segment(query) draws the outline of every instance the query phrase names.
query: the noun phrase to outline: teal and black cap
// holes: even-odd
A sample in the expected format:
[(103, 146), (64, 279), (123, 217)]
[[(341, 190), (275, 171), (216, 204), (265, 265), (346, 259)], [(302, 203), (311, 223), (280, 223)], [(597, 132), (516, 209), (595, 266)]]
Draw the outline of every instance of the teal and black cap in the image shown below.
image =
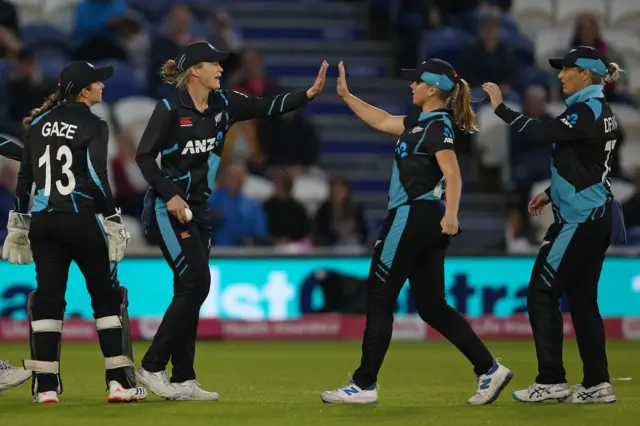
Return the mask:
[(222, 62), (229, 56), (229, 52), (218, 50), (206, 41), (200, 42), (193, 42), (182, 48), (179, 54), (176, 58), (176, 60), (179, 72), (182, 72), (193, 66), (203, 62)]
[(580, 46), (571, 50), (564, 58), (556, 59), (549, 59), (549, 62), (552, 68), (557, 69), (561, 69), (564, 67), (573, 68), (578, 67), (589, 71), (603, 77), (606, 75), (607, 69), (607, 62), (599, 51), (594, 48), (586, 46)]
[(453, 90), (456, 83), (459, 79), (458, 75), (452, 65), (445, 61), (438, 59), (430, 59), (423, 62), (415, 69), (402, 69), (400, 74), (402, 79), (418, 82), (424, 82), (430, 85), (437, 87), (442, 90), (448, 92)]

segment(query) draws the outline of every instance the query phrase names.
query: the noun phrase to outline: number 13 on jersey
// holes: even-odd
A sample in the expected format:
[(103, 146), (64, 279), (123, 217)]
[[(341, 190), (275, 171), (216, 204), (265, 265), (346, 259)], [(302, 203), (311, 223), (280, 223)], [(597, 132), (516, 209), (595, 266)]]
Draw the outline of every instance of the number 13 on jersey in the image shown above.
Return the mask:
[[(72, 193), (76, 185), (76, 181), (71, 169), (73, 161), (73, 156), (71, 150), (68, 146), (64, 145), (58, 148), (55, 158), (58, 162), (62, 162), (62, 166), (61, 173), (66, 176), (67, 184), (63, 184), (62, 180), (58, 180), (55, 182), (57, 190), (61, 196), (66, 196)], [(50, 153), (50, 145), (47, 145), (43, 154), (38, 161), (38, 168), (45, 166), (45, 178), (44, 195), (49, 197), (51, 193), (52, 167), (52, 161)]]

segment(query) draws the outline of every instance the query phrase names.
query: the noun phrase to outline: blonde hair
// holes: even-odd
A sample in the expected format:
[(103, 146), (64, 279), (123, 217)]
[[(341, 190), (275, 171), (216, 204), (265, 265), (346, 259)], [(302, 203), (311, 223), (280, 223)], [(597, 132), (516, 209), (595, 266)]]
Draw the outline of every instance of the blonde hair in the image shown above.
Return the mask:
[(478, 128), (475, 114), (471, 106), (471, 97), (470, 88), (468, 84), (465, 80), (460, 78), (455, 83), (454, 89), (446, 99), (447, 106), (453, 109), (454, 120), (459, 129), (466, 133), (470, 134), (478, 131)]
[(189, 74), (189, 70), (192, 68), (199, 68), (202, 66), (202, 62), (181, 72), (179, 71), (178, 66), (176, 61), (172, 59), (168, 59), (163, 65), (160, 71), (160, 75), (163, 81), (169, 84), (176, 85), (176, 87), (181, 88), (187, 85)]
[(592, 83), (595, 84), (599, 84), (612, 83), (617, 81), (620, 77), (621, 72), (624, 72), (618, 64), (614, 62), (612, 62), (607, 65), (606, 73), (604, 77), (593, 73), (591, 73)]
[(30, 126), (34, 119), (52, 109), (59, 105), (64, 99), (60, 91), (56, 91), (56, 92), (47, 97), (44, 103), (39, 107), (32, 110), (29, 115), (23, 119), (23, 124), (26, 128)]

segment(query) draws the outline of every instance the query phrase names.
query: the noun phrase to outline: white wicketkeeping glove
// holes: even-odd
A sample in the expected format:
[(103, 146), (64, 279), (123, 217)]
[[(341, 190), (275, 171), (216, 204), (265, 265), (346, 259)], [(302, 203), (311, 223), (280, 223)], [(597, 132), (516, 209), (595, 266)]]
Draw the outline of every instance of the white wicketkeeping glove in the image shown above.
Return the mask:
[(122, 222), (120, 209), (116, 209), (116, 214), (105, 218), (103, 222), (108, 241), (108, 249), (110, 262), (120, 262), (124, 257), (126, 248), (131, 238), (130, 234), (125, 228)]
[(30, 242), (28, 237), (30, 225), (31, 215), (18, 213), (12, 210), (9, 214), (9, 218), (7, 226), (8, 233), (3, 246), (3, 259), (7, 260), (12, 264), (20, 264), (25, 265), (33, 262), (33, 255), (30, 246)]

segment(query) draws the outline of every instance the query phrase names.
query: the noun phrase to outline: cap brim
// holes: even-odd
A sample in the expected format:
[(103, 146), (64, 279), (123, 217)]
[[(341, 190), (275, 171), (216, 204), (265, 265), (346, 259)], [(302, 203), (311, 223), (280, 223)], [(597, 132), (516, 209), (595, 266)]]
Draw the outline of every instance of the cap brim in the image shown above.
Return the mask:
[(95, 71), (94, 78), (93, 76), (94, 82), (99, 81), (105, 81), (109, 79), (113, 74), (114, 70), (113, 66), (105, 66), (107, 67), (97, 68)]
[(568, 66), (565, 61), (564, 58), (556, 58), (552, 59), (549, 59), (549, 63), (552, 68), (557, 69), (561, 69), (565, 66)]
[(401, 69), (400, 71), (400, 75), (401, 79), (411, 81), (416, 81), (417, 79), (417, 70), (415, 69)]

